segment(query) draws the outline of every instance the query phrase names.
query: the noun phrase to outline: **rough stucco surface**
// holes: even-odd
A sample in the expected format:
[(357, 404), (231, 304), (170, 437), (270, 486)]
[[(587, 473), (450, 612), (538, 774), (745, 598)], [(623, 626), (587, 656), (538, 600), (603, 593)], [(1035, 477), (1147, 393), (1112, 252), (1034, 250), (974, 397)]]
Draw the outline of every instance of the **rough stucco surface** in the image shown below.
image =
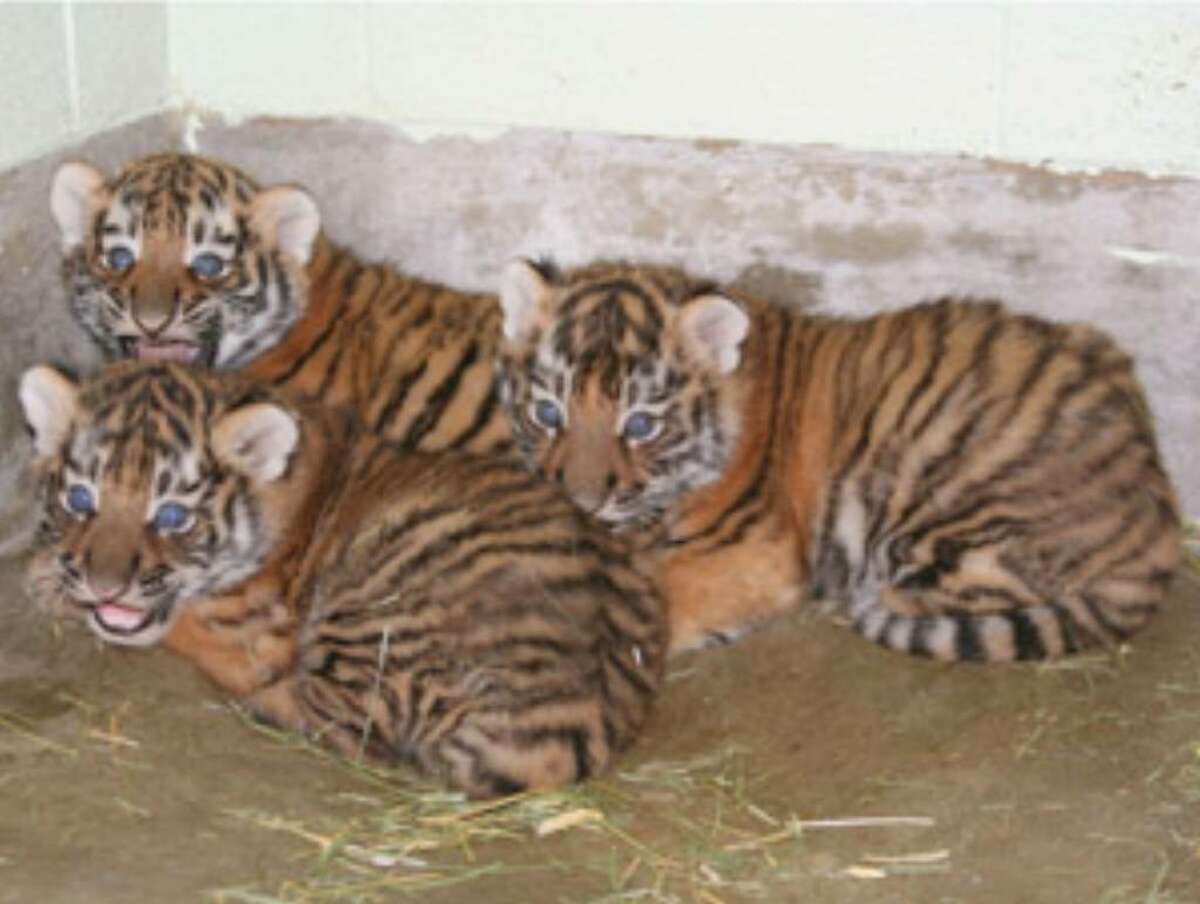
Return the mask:
[[(1109, 331), (1134, 355), (1158, 419), (1162, 448), (1188, 513), (1200, 509), (1200, 317), (1200, 249), (1195, 224), (1200, 182), (1118, 173), (1061, 176), (1039, 168), (975, 159), (855, 153), (827, 147), (786, 147), (521, 131), (483, 142), (453, 137), (417, 142), (388, 127), (361, 121), (260, 121), (232, 125), (206, 120), (195, 134), (197, 151), (234, 161), (263, 182), (301, 182), (319, 199), (328, 234), (369, 258), (384, 258), (417, 275), (469, 289), (492, 289), (504, 262), (514, 255), (551, 255), (562, 265), (615, 257), (672, 263), (787, 303), (855, 316), (947, 293), (999, 297), (1017, 309), (1061, 320), (1087, 320)], [(17, 374), (35, 360), (53, 359), (83, 367), (93, 363), (82, 337), (66, 315), (58, 282), (57, 237), (45, 203), (51, 174), (61, 160), (82, 156), (106, 168), (157, 149), (177, 147), (178, 123), (164, 116), (96, 137), (82, 147), (0, 174), (0, 419), (0, 551), (19, 547), (29, 528), (20, 476), (27, 452), (13, 395)]]

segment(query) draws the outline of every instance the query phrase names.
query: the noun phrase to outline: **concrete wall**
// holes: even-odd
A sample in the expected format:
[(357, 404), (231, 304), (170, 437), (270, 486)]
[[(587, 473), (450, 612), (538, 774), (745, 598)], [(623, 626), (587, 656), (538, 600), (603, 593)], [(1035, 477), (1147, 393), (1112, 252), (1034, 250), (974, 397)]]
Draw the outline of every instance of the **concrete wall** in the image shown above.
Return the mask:
[(1074, 168), (1113, 166), (1157, 173), (1200, 174), (1200, 6), (1179, 4), (771, 4), (253, 3), (58, 3), (0, 3), (0, 167), (15, 163), (95, 131), (169, 107), (196, 106), (236, 118), (260, 115), (364, 117), (389, 121), (416, 136), (497, 130), (511, 126), (794, 143), (827, 143), (864, 150), (964, 153)]
[[(565, 265), (603, 256), (671, 262), (757, 292), (782, 303), (859, 315), (947, 292), (1001, 297), (1018, 309), (1062, 320), (1086, 319), (1105, 328), (1134, 353), (1158, 417), (1164, 453), (1191, 513), (1200, 513), (1200, 269), (1194, 214), (1200, 207), (1200, 182), (1184, 178), (1151, 178), (1134, 174), (1066, 175), (1031, 166), (966, 158), (853, 152), (830, 148), (636, 138), (516, 129), (489, 141), (447, 137), (418, 141), (373, 122), (258, 120), (233, 126), (213, 117), (190, 131), (200, 151), (235, 161), (265, 182), (300, 181), (320, 200), (328, 233), (370, 258), (384, 258), (425, 277), (465, 288), (492, 289), (504, 262), (513, 255), (552, 253)], [(0, 334), (0, 395), (11, 400), (18, 371), (32, 361), (51, 358), (88, 366), (88, 349), (59, 301), (56, 237), (45, 207), (48, 176), (62, 157), (83, 155), (107, 167), (180, 140), (181, 122), (167, 115), (95, 137), (84, 146), (21, 167), (0, 178)], [(16, 544), (23, 528), (5, 513), (21, 512), (18, 465), (25, 452), (14, 405), (0, 413), (0, 548), (6, 521)]]
[[(514, 254), (552, 253), (566, 264), (613, 256), (672, 262), (789, 303), (860, 314), (950, 292), (998, 296), (1022, 310), (1098, 323), (1134, 352), (1160, 422), (1164, 450), (1190, 513), (1200, 512), (1200, 181), (1200, 117), (1195, 116), (1200, 62), (1200, 8), (1168, 7), (619, 6), (295, 5), (169, 4), (0, 4), (0, 210), (0, 398), (11, 400), (20, 369), (48, 358), (89, 367), (90, 353), (60, 303), (56, 235), (45, 205), (50, 173), (67, 156), (85, 156), (109, 167), (162, 147), (187, 147), (236, 161), (264, 181), (302, 181), (317, 195), (333, 237), (419, 274), (465, 288), (491, 288), (503, 263)], [(19, 545), (27, 526), (21, 471), (25, 449), (14, 404), (0, 404), (0, 549)], [(618, 138), (603, 131), (721, 138)], [(1096, 167), (1092, 174), (1060, 171), (1072, 161)], [(1053, 167), (997, 158), (1053, 158)]]
[[(825, 143), (866, 150), (962, 153), (1068, 166), (1118, 166), (1146, 171), (1200, 174), (1200, 6), (1132, 4), (695, 4), (405, 4), (341, 3), (333, 7), (262, 4), (228, 6), (176, 3), (171, 8), (172, 71), (183, 99), (228, 115), (352, 115), (389, 120), (416, 135), (447, 134), (468, 126), (502, 128), (513, 125), (679, 137), (716, 137), (768, 142)], [(263, 35), (270, 35), (270, 53), (263, 53)]]
[(163, 109), (169, 103), (170, 81), (168, 71), (167, 6), (151, 4), (105, 3), (81, 4), (60, 0), (42, 3), (0, 2), (0, 169), (47, 152), (88, 135)]

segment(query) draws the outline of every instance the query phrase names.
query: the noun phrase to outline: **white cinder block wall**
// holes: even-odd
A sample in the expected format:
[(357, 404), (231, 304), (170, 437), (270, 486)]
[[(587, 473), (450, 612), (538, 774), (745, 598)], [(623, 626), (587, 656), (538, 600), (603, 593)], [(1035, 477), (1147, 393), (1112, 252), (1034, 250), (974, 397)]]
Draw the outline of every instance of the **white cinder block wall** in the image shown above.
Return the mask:
[(237, 5), (174, 3), (169, 7), (170, 67), (180, 98), (231, 115), (358, 115), (410, 124), (422, 134), (451, 132), (468, 125), (499, 128), (515, 125), (678, 137), (717, 137), (767, 142), (824, 143), (875, 151), (964, 153), (1068, 167), (1120, 167), (1155, 173), (1200, 174), (1200, 5), (721, 4), (435, 4)]
[(957, 153), (1076, 167), (1118, 167), (1153, 173), (1200, 175), (1200, 5), (710, 4), (210, 3), (0, 3), (0, 166), (11, 165), (84, 135), (170, 106), (193, 105), (226, 115), (357, 116), (387, 120), (422, 135), (522, 125), (678, 137), (718, 137), (767, 142), (826, 143), (864, 150)]
[(0, 2), (0, 169), (54, 150), (71, 141), (164, 109), (171, 101), (172, 80), (168, 68), (168, 7), (160, 4), (77, 3), (60, 1), (38, 3)]

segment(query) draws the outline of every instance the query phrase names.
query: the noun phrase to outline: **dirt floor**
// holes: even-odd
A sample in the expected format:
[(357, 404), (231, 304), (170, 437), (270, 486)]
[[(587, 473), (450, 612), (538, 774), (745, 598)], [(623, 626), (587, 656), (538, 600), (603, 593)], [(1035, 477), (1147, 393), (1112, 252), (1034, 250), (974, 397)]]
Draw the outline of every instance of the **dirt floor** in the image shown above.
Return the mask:
[(7, 560), (0, 572), (0, 902), (358, 901), (507, 902), (685, 901), (690, 902), (1200, 902), (1200, 580), (1191, 572), (1179, 577), (1168, 609), (1127, 651), (1039, 667), (947, 667), (876, 649), (825, 617), (805, 613), (771, 626), (735, 646), (679, 659), (648, 732), (612, 775), (565, 794), (535, 796), (486, 810), (452, 799), (404, 773), (380, 777), (251, 726), (185, 665), (164, 653), (103, 648), (81, 630), (55, 625), (24, 602), (17, 578), (21, 563)]

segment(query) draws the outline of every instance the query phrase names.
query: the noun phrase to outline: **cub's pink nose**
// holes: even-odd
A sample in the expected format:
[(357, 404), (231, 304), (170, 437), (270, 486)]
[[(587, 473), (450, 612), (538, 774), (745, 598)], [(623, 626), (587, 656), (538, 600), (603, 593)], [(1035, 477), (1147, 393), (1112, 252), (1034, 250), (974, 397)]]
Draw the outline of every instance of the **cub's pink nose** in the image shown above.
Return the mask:
[(128, 588), (128, 582), (110, 578), (93, 576), (89, 576), (87, 580), (88, 589), (99, 601), (113, 601), (119, 599)]

